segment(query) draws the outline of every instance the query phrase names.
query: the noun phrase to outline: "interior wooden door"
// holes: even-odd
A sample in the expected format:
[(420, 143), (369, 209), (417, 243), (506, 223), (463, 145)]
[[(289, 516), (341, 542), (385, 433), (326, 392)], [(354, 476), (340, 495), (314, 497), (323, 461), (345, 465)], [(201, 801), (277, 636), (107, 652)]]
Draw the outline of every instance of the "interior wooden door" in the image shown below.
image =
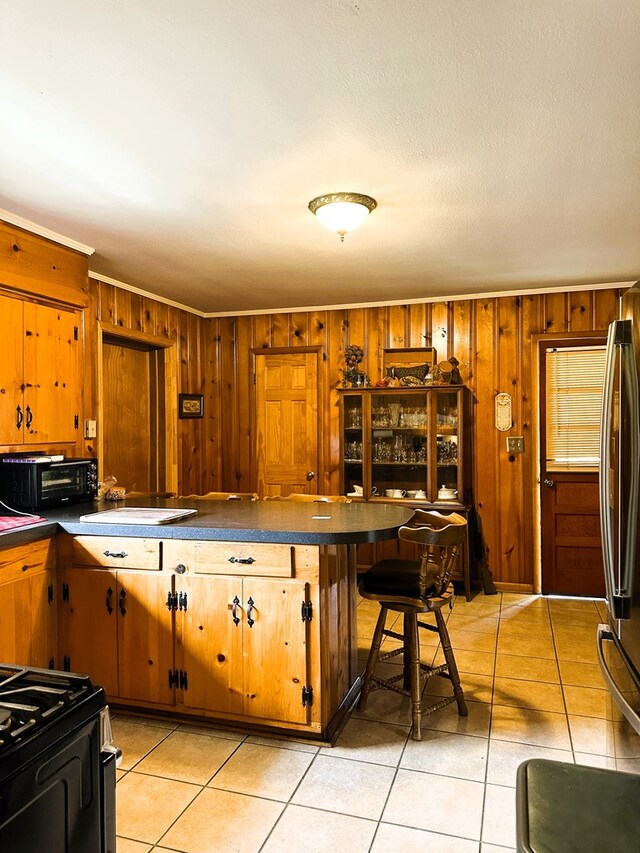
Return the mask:
[(130, 491), (150, 492), (159, 489), (154, 475), (155, 471), (155, 397), (154, 354), (147, 348), (136, 347), (123, 340), (105, 339), (103, 347), (103, 374), (102, 378), (103, 398), (102, 430), (103, 434), (103, 453), (102, 468), (103, 476), (114, 475), (118, 483)]
[(80, 409), (79, 400), (79, 317), (77, 313), (34, 303), (24, 302), (24, 368), (25, 444), (37, 444), (49, 442), (64, 443), (75, 443), (78, 434)]
[(167, 607), (167, 595), (171, 588), (171, 577), (157, 572), (137, 572), (119, 570), (117, 574), (118, 641), (119, 697), (173, 705), (175, 696), (173, 687), (169, 686), (169, 671), (174, 669), (173, 614)]
[(187, 610), (176, 612), (176, 640), (177, 666), (187, 673), (188, 689), (183, 692), (183, 705), (189, 708), (242, 714), (244, 703), (242, 676), (242, 650), (243, 612), (241, 600), (236, 609), (238, 623), (234, 622), (233, 599), (242, 597), (242, 579), (235, 577), (175, 577), (176, 593), (187, 593)]
[(0, 361), (0, 445), (22, 444), (23, 440), (24, 424), (24, 412), (22, 387), (23, 375), (23, 302), (0, 295), (0, 329), (3, 343)]
[(256, 355), (256, 431), (255, 456), (257, 471), (257, 490), (260, 495), (286, 495), (293, 492), (314, 494), (318, 492), (318, 419), (317, 352)]
[(307, 622), (301, 620), (301, 606), (308, 596), (308, 584), (297, 580), (244, 578), (243, 586), (245, 616), (244, 623), (244, 657), (245, 713), (254, 717), (307, 724), (309, 716), (309, 704), (302, 704), (302, 688), (308, 686)]
[[(540, 425), (540, 495), (541, 529), (542, 592), (546, 594), (604, 597), (605, 592), (599, 510), (598, 464), (580, 466), (575, 459), (566, 458), (567, 465), (551, 459), (554, 455), (547, 445), (551, 441), (549, 427), (552, 417), (548, 407), (548, 388), (554, 381), (547, 359), (547, 353), (564, 349), (576, 351), (580, 360), (580, 349), (583, 349), (582, 361), (586, 360), (587, 346), (590, 351), (601, 349), (604, 358), (604, 338), (594, 337), (582, 340), (574, 337), (541, 342), (540, 373), (541, 420)], [(575, 411), (572, 410), (571, 393), (568, 390), (563, 415), (570, 427), (577, 418), (579, 403), (575, 402)], [(573, 453), (569, 446), (568, 457)]]
[(109, 697), (118, 697), (117, 615), (116, 604), (116, 572), (71, 567), (63, 569), (58, 589), (64, 590), (60, 609), (61, 631), (60, 653), (64, 657), (68, 657), (71, 671), (88, 674), (96, 684), (102, 685)]

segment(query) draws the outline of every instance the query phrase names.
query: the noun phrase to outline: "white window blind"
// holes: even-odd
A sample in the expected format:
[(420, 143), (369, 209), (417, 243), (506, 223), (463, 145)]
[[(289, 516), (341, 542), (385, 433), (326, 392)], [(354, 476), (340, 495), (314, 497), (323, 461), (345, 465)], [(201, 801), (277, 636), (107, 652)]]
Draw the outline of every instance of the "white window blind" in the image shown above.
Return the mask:
[(593, 470), (599, 467), (599, 435), (606, 350), (604, 346), (550, 349), (546, 351), (546, 461), (547, 471), (572, 469)]

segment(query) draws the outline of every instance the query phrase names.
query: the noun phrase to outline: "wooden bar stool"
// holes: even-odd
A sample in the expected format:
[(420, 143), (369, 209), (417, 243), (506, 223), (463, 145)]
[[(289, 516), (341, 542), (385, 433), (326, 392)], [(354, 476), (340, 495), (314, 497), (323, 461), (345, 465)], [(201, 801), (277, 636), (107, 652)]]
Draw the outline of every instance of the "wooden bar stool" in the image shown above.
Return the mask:
[[(446, 516), (434, 511), (417, 510), (412, 520), (416, 527), (401, 527), (398, 534), (400, 539), (420, 545), (420, 560), (387, 559), (376, 563), (365, 573), (359, 585), (360, 594), (365, 598), (379, 602), (381, 606), (364, 675), (358, 707), (359, 712), (365, 710), (369, 691), (377, 689), (388, 689), (411, 698), (414, 740), (421, 740), (421, 718), (455, 701), (462, 717), (468, 713), (449, 636), (441, 610), (444, 605), (451, 602), (454, 587), (450, 579), (466, 537), (466, 520), (456, 512)], [(438, 633), (446, 662), (438, 666), (430, 666), (420, 662), (419, 628)], [(452, 681), (453, 694), (423, 708), (420, 676), (423, 672), (429, 678), (436, 675)], [(403, 672), (386, 679), (377, 678), (374, 673), (377, 662), (387, 660), (399, 654), (404, 656)], [(385, 629), (388, 610), (404, 613), (404, 634)], [(379, 654), (384, 635), (403, 641), (402, 647)], [(419, 621), (418, 616), (425, 613), (434, 613), (435, 625)]]

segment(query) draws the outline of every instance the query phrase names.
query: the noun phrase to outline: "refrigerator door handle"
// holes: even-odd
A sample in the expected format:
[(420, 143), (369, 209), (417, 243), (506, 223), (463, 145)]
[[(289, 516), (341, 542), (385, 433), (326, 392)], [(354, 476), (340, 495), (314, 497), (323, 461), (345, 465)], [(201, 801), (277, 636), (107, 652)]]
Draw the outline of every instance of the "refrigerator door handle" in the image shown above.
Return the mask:
[[(621, 569), (620, 585), (617, 592), (621, 599), (626, 600), (625, 611), (629, 609), (633, 593), (633, 582), (635, 566), (637, 539), (638, 511), (638, 502), (640, 482), (640, 458), (639, 454), (640, 444), (640, 397), (637, 370), (632, 340), (627, 339), (622, 346), (622, 356), (623, 376), (629, 413), (629, 423), (624, 426), (628, 439), (629, 459), (621, 460), (624, 466), (623, 470), (627, 471), (629, 487), (625, 507), (626, 512), (625, 525), (625, 549), (620, 561)], [(621, 618), (630, 618), (627, 611)]]
[(609, 325), (607, 344), (600, 432), (600, 474), (599, 478), (600, 496), (600, 517), (606, 594), (609, 610), (613, 613), (613, 598), (615, 586), (613, 536), (613, 509), (610, 500), (611, 439), (613, 416), (613, 393), (615, 376), (616, 336), (617, 320)]
[(610, 626), (606, 624), (599, 624), (597, 631), (597, 649), (600, 668), (603, 678), (609, 689), (616, 703), (625, 717), (636, 732), (640, 735), (640, 719), (633, 707), (629, 704), (616, 683), (610, 671), (605, 659), (603, 647), (604, 641), (613, 642), (613, 637)]

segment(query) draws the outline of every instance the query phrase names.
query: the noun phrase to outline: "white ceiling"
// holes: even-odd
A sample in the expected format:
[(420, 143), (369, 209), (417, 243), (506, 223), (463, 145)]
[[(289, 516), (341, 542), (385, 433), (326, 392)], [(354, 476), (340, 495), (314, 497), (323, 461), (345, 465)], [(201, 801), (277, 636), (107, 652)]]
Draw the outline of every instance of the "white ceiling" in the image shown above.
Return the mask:
[[(632, 0), (223, 0), (2, 0), (0, 38), (0, 207), (96, 248), (89, 267), (96, 272), (207, 312), (240, 311), (397, 300), (631, 280), (640, 277), (640, 2)], [(342, 245), (306, 208), (312, 197), (337, 190), (373, 194), (380, 207)]]

